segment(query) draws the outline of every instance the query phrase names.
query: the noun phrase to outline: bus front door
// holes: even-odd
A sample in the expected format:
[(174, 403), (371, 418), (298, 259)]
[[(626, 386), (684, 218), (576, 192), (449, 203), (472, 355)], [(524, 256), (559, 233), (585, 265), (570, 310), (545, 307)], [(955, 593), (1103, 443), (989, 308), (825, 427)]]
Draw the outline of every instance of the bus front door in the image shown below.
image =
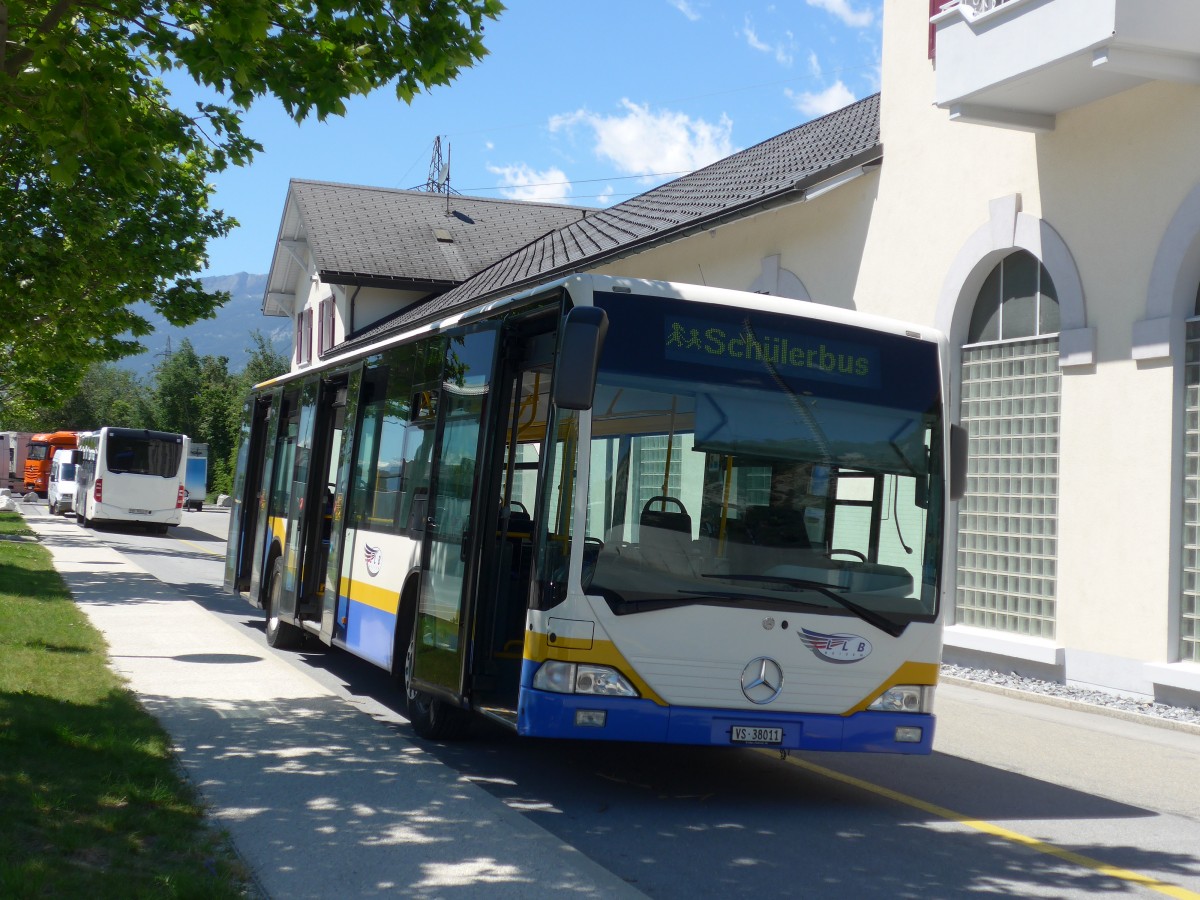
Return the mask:
[(556, 315), (538, 317), (513, 325), (493, 391), (497, 414), (494, 438), (493, 471), (484, 496), (494, 498), (481, 507), (495, 510), (497, 522), (483, 538), (479, 554), (481, 569), (477, 594), (481, 601), (477, 612), (470, 681), (473, 707), (491, 718), (516, 726), (530, 586), (534, 567), (535, 521), (542, 452), (545, 443), (556, 340)]
[(458, 705), (462, 705), (471, 612), (470, 585), (478, 575), (477, 552), (486, 525), (483, 514), (471, 515), (478, 502), (476, 466), (486, 466), (483, 418), (489, 411), (488, 401), (497, 337), (495, 329), (469, 333), (449, 341), (439, 401), (439, 421), (434, 450), (428, 510), (422, 552), (421, 587), (412, 642), (408, 689)]

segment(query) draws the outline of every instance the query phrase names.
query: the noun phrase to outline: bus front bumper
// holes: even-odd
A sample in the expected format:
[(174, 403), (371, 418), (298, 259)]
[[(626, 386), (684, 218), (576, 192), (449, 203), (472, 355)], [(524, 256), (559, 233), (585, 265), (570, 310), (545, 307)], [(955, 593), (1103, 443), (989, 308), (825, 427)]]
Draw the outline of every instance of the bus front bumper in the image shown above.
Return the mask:
[(744, 711), (687, 707), (664, 707), (647, 700), (545, 692), (526, 687), (521, 688), (518, 713), (518, 733), (532, 737), (649, 742), (732, 747), (764, 747), (787, 750), (929, 754), (932, 749), (935, 719), (934, 715), (864, 711), (845, 716), (824, 714), (770, 713), (763, 710)]

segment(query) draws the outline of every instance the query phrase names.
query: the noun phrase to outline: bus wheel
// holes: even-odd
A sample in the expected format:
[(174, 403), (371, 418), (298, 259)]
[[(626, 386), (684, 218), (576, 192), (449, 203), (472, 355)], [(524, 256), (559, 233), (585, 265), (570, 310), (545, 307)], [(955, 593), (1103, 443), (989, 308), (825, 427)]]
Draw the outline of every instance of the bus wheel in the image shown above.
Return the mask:
[(466, 711), (411, 688), (411, 683), (415, 652), (416, 629), (414, 628), (408, 644), (404, 666), (404, 683), (408, 717), (414, 730), (420, 737), (431, 740), (455, 740), (464, 736), (470, 724), (470, 714)]
[(283, 588), (283, 558), (277, 558), (273, 566), (266, 610), (266, 639), (269, 646), (279, 649), (287, 649), (296, 648), (301, 642), (304, 633), (293, 624), (282, 621), (278, 613), (279, 603)]

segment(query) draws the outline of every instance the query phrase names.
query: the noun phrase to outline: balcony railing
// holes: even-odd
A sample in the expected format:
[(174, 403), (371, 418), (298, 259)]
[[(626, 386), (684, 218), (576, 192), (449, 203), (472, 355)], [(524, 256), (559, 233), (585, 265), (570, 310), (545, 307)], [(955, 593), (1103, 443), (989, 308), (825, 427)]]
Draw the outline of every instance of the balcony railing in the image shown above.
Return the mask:
[(977, 15), (991, 10), (1004, 3), (1009, 2), (1009, 0), (951, 0), (950, 3), (945, 4), (946, 7), (955, 6), (968, 7)]
[(936, 103), (956, 120), (1034, 131), (1053, 130), (1058, 114), (1158, 79), (1200, 85), (1200, 2), (1196, 0), (951, 0), (936, 5), (930, 22), (936, 30)]

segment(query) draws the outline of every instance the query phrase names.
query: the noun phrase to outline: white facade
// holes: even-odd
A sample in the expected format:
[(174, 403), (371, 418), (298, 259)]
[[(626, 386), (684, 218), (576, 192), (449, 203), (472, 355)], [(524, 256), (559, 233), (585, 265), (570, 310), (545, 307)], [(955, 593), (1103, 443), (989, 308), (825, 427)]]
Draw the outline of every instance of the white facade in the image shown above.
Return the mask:
[(327, 284), (321, 280), (306, 243), (292, 240), (289, 254), (293, 263), (284, 270), (291, 281), (286, 290), (276, 290), (268, 294), (264, 310), (276, 315), (288, 315), (294, 332), (290, 367), (292, 372), (311, 366), (349, 335), (361, 330), (425, 297), (426, 292), (395, 290), (366, 286)]

